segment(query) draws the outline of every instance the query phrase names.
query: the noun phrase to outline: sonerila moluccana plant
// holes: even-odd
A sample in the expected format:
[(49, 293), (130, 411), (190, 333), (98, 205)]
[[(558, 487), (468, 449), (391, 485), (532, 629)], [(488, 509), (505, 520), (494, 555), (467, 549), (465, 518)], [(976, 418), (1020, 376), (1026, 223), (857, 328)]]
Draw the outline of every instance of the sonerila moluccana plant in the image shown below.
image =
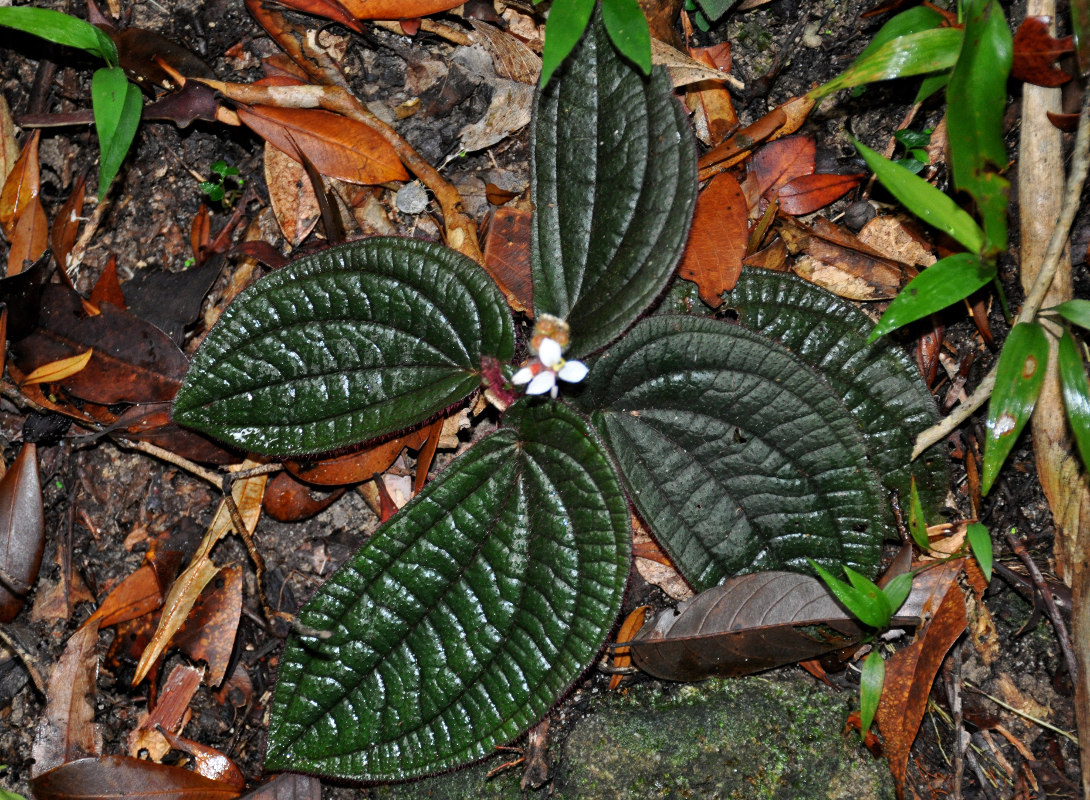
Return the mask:
[(748, 272), (727, 300), (739, 321), (651, 312), (670, 281), (686, 239), (697, 191), (694, 146), (685, 115), (661, 70), (646, 78), (614, 51), (597, 14), (584, 39), (536, 100), (532, 137), (534, 329), (527, 359), (517, 365), (513, 319), (502, 294), (479, 265), (437, 243), (383, 237), (343, 245), (300, 259), (257, 283), (228, 308), (196, 354), (173, 411), (178, 421), (252, 451), (280, 455), (317, 453), (402, 431), (450, 409), (489, 382), (493, 394), (518, 396), (504, 411), (498, 430), (472, 446), (370, 538), (300, 611), (299, 628), (282, 655), (270, 722), (266, 766), (371, 781), (400, 780), (450, 768), (484, 757), (540, 720), (592, 663), (616, 620), (631, 565), (631, 504), (694, 588), (703, 590), (739, 572), (846, 565), (873, 576), (890, 522), (889, 491), (906, 492), (913, 475), (928, 506), (937, 507), (946, 483), (940, 458), (908, 462), (912, 437), (935, 418), (934, 406), (907, 356), (885, 343), (866, 344), (870, 323), (857, 309), (799, 280), (766, 272)]

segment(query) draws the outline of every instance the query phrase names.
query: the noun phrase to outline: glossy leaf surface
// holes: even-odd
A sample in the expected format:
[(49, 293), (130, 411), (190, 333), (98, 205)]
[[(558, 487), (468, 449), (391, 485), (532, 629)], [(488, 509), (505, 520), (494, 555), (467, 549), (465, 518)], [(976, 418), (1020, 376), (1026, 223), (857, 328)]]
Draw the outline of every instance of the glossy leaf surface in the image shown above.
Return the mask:
[(1090, 389), (1078, 344), (1070, 332), (1065, 332), (1058, 342), (1058, 365), (1065, 408), (1070, 425), (1084, 465), (1090, 468)]
[(535, 314), (548, 313), (568, 321), (572, 336), (569, 357), (579, 358), (615, 339), (638, 318), (665, 287), (684, 246), (696, 198), (695, 153), (685, 114), (670, 92), (669, 80), (660, 69), (648, 80), (614, 50), (597, 15), (569, 60), (537, 98), (532, 153), (532, 197), (536, 210), (531, 241)]
[(934, 401), (921, 380), (918, 368), (899, 346), (886, 342), (866, 343), (874, 324), (857, 307), (799, 278), (759, 269), (744, 269), (739, 283), (726, 299), (727, 304), (739, 313), (740, 322), (780, 342), (828, 379), (856, 420), (867, 442), (871, 463), (887, 488), (897, 491), (903, 503), (910, 496), (913, 477), (927, 515), (934, 516), (941, 510), (950, 483), (942, 446), (934, 447), (913, 463), (911, 455), (916, 435), (939, 420)]
[(885, 678), (885, 663), (878, 651), (873, 651), (866, 657), (862, 668), (860, 682), (860, 734), (865, 737), (870, 728), (876, 714)]
[(982, 467), (981, 491), (987, 494), (1018, 437), (1032, 413), (1044, 381), (1049, 349), (1047, 337), (1042, 327), (1036, 323), (1018, 323), (1010, 332), (1001, 352), (997, 369), (995, 386), (989, 403), (986, 425), (985, 449)]
[(1090, 329), (1090, 300), (1073, 299), (1065, 302), (1045, 310), (1048, 312), (1054, 312), (1069, 322), (1085, 329)]
[(254, 451), (293, 455), (320, 452), (401, 430), (444, 410), (480, 385), (478, 372), (483, 355), (509, 362), (513, 353), (513, 327), (504, 297), (477, 264), (447, 248), (418, 240), (378, 238), (332, 248), (292, 263), (247, 290), (226, 310), (197, 353), (178, 396), (173, 414), (177, 421)]
[(547, 85), (554, 72), (571, 53), (586, 29), (595, 5), (595, 0), (556, 0), (553, 5), (555, 13), (550, 12), (546, 23), (545, 42), (542, 55), (541, 86)]
[(993, 546), (990, 533), (985, 525), (978, 523), (970, 523), (966, 529), (966, 536), (973, 554), (986, 580), (990, 582), (993, 568)]
[(92, 99), (96, 128), (101, 150), (100, 156), (98, 197), (101, 202), (127, 154), (134, 138), (141, 118), (142, 98), (139, 88), (128, 81), (121, 66), (98, 69), (92, 77)]
[(329, 639), (293, 639), (283, 654), (270, 727), (267, 766), (371, 780), (396, 780), (445, 769), (485, 756), (542, 717), (592, 660), (616, 617), (629, 571), (631, 538), (627, 506), (605, 451), (582, 419), (559, 404), (533, 401), (509, 408), (503, 428), (464, 454), (382, 528), (318, 592), (299, 615), (303, 626), (330, 632)]
[(973, 253), (958, 253), (937, 261), (910, 281), (888, 307), (868, 339), (872, 341), (902, 326), (927, 316), (967, 297), (994, 279), (996, 268), (994, 262), (985, 261)]
[(736, 573), (774, 569), (809, 570), (808, 558), (831, 565), (847, 564), (873, 575), (885, 525), (884, 494), (876, 474), (867, 464), (866, 446), (858, 425), (827, 382), (781, 345), (740, 326), (702, 318), (659, 316), (642, 321), (593, 365), (583, 399), (622, 473), (630, 497), (688, 583), (703, 590)]
[(9, 27), (44, 38), (57, 44), (78, 48), (101, 58), (112, 66), (118, 63), (117, 49), (107, 34), (95, 26), (79, 18), (53, 10), (26, 6), (0, 8), (0, 26)]

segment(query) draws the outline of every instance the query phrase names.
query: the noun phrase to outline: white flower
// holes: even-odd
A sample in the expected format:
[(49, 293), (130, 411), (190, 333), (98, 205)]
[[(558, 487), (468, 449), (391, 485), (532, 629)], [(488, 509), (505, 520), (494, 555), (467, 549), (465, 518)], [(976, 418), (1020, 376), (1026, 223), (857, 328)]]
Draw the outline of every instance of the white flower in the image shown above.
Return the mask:
[(511, 381), (516, 385), (527, 384), (526, 393), (532, 395), (544, 394), (548, 391), (555, 400), (558, 392), (557, 379), (570, 383), (582, 381), (588, 373), (587, 365), (577, 360), (564, 360), (561, 345), (552, 338), (543, 338), (538, 346), (538, 356), (516, 372)]

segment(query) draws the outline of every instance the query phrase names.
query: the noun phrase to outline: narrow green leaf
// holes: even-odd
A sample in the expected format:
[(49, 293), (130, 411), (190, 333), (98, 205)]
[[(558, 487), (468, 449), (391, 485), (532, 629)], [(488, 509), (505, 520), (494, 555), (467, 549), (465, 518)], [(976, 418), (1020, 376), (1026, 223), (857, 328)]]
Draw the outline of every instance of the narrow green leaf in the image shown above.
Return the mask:
[(696, 196), (695, 150), (686, 115), (673, 97), (665, 71), (656, 68), (648, 81), (610, 43), (600, 16), (597, 12), (586, 35), (559, 73), (537, 97), (532, 145), (531, 192), (536, 211), (531, 230), (531, 257), (536, 315), (546, 313), (567, 320), (571, 330), (570, 357), (580, 358), (618, 338), (662, 292), (673, 273), (686, 240)]
[(1007, 96), (1006, 85), (1013, 57), (1013, 39), (1001, 7), (995, 0), (970, 0), (966, 5), (964, 42), (947, 87), (947, 119), (950, 161), (955, 186), (973, 196), (984, 225), (986, 254), (994, 254), (1006, 249), (1009, 183), (1001, 173), (1008, 168), (1003, 125)]
[(927, 530), (926, 518), (914, 478), (911, 485), (909, 516), (909, 529), (913, 540), (921, 550), (926, 551), (930, 550), (930, 542)]
[(142, 98), (139, 88), (128, 81), (121, 66), (97, 69), (92, 78), (92, 102), (97, 133), (100, 145), (100, 157), (98, 191), (98, 199), (102, 201), (127, 154), (138, 128), (142, 111)]
[[(700, 10), (695, 14), (697, 26), (703, 31), (707, 31), (710, 27), (708, 23), (716, 21), (736, 4), (739, 0), (697, 0)], [(690, 11), (695, 9), (693, 3), (687, 0), (686, 6)]]
[(1069, 423), (1085, 467), (1090, 471), (1090, 391), (1079, 347), (1070, 331), (1065, 331), (1058, 344), (1058, 364), (1065, 407)]
[(936, 516), (944, 506), (950, 483), (944, 444), (933, 447), (914, 461), (911, 456), (917, 434), (939, 421), (938, 412), (932, 395), (922, 381), (917, 364), (896, 343), (886, 340), (866, 342), (875, 324), (854, 305), (796, 276), (746, 267), (734, 289), (723, 296), (728, 306), (737, 312), (741, 323), (781, 343), (829, 381), (863, 432), (868, 448), (870, 461), (887, 489), (906, 499), (915, 480), (925, 513)]
[(687, 581), (698, 590), (712, 587), (728, 576), (744, 572), (780, 569), (807, 571), (807, 557), (829, 565), (845, 564), (873, 576), (889, 513), (878, 477), (867, 463), (866, 446), (858, 425), (828, 383), (785, 347), (739, 325), (697, 317), (657, 316), (642, 320), (594, 363), (579, 402), (589, 413), (618, 466), (632, 502)]
[(515, 404), (504, 417), (504, 428), (472, 447), (375, 534), (309, 601), (298, 617), (306, 628), (329, 632), (328, 638), (293, 637), (283, 653), (272, 709), (266, 765), (275, 770), (311, 771), (354, 780), (400, 780), (447, 769), (484, 757), (540, 719), (594, 659), (618, 612), (631, 565), (629, 512), (608, 457), (583, 419), (557, 402)]
[(26, 6), (0, 8), (0, 25), (23, 31), (61, 45), (81, 49), (106, 61), (108, 66), (115, 66), (119, 63), (117, 49), (109, 37), (102, 30), (79, 18), (53, 10)]
[(990, 533), (986, 527), (979, 523), (972, 523), (967, 526), (966, 534), (971, 550), (988, 582), (991, 578), (993, 565), (993, 545)]
[(542, 68), (539, 86), (546, 87), (555, 71), (568, 56), (579, 41), (586, 29), (595, 5), (595, 0), (555, 0), (551, 7), (546, 26), (544, 45), (542, 56)]
[(884, 619), (880, 625), (874, 627), (886, 627), (892, 614), (893, 610), (890, 606), (889, 597), (872, 581), (845, 565), (844, 571), (852, 585), (869, 599)]
[(482, 359), (512, 360), (514, 347), (513, 326), (506, 300), (477, 263), (441, 245), (411, 239), (375, 238), (331, 248), (301, 259), (273, 273), (240, 295), (227, 309), (195, 355), (175, 402), (174, 420), (252, 451), (281, 454), (318, 453), (402, 430), (446, 410), (479, 386)]
[(921, 104), (935, 93), (945, 88), (949, 81), (950, 74), (946, 72), (925, 76), (922, 80), (916, 96), (914, 100), (914, 104)]
[(1050, 312), (1057, 314), (1069, 322), (1085, 329), (1090, 329), (1090, 301), (1085, 300), (1073, 299), (1044, 310)]
[(913, 573), (906, 572), (891, 579), (882, 590), (888, 602), (891, 609), (891, 616), (897, 612), (906, 601), (911, 591), (913, 579)]
[(933, 8), (921, 5), (906, 10), (889, 19), (878, 31), (867, 46), (856, 58), (852, 66), (870, 57), (882, 47), (897, 38), (937, 28), (945, 21), (943, 15)]
[(1038, 323), (1019, 323), (1012, 329), (1005, 342), (998, 362), (995, 387), (990, 399), (986, 424), (985, 450), (983, 459), (981, 491), (986, 495), (990, 489), (1009, 453), (1031, 414), (1044, 380), (1049, 349), (1047, 335)]
[(602, 14), (605, 27), (613, 43), (622, 54), (631, 61), (645, 74), (649, 74), (651, 69), (651, 50), (650, 35), (647, 20), (636, 0), (602, 0)]
[(857, 588), (835, 577), (821, 565), (811, 561), (811, 565), (828, 587), (830, 591), (843, 606), (850, 613), (867, 626), (878, 629), (883, 627), (889, 622), (889, 615), (884, 613), (876, 600)]
[(864, 660), (860, 678), (860, 735), (865, 738), (871, 726), (878, 707), (885, 679), (885, 663), (878, 651), (871, 651)]
[(886, 42), (852, 64), (844, 73), (810, 92), (809, 96), (816, 101), (838, 90), (880, 81), (947, 70), (954, 66), (962, 43), (962, 30), (953, 28), (933, 28), (901, 36)]
[(927, 316), (967, 297), (991, 281), (995, 274), (995, 265), (991, 262), (984, 262), (979, 256), (969, 253), (959, 253), (942, 259), (929, 267), (912, 279), (891, 303), (869, 337), (870, 342), (904, 325)]
[(952, 199), (923, 179), (895, 164), (856, 140), (855, 145), (872, 171), (889, 192), (907, 209), (928, 224), (948, 234), (972, 253), (979, 253), (984, 245), (984, 233), (970, 215), (956, 205)]

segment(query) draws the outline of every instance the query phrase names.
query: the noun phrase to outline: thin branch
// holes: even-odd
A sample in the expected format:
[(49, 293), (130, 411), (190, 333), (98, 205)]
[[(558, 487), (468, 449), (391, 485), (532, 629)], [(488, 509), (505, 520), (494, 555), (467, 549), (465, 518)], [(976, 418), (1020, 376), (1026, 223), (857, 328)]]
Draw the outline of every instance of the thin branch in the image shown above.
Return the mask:
[[(1014, 323), (1029, 322), (1035, 318), (1062, 259), (1074, 218), (1079, 208), (1083, 187), (1090, 169), (1090, 93), (1086, 93), (1082, 106), (1072, 159), (1072, 166), (1065, 189), (1062, 208), (1048, 245), (1040, 271)], [(972, 395), (939, 423), (922, 432), (917, 438), (912, 458), (916, 458), (933, 445), (943, 440), (982, 406), (989, 398), (995, 386), (997, 369), (993, 366)]]
[(1077, 736), (1073, 734), (1025, 712), (997, 698), (981, 689), (966, 681), (965, 684), (967, 688), (977, 693), (990, 700), (1001, 707), (1033, 723), (1051, 731), (1068, 739), (1077, 746), (1079, 745), (1079, 740)]

